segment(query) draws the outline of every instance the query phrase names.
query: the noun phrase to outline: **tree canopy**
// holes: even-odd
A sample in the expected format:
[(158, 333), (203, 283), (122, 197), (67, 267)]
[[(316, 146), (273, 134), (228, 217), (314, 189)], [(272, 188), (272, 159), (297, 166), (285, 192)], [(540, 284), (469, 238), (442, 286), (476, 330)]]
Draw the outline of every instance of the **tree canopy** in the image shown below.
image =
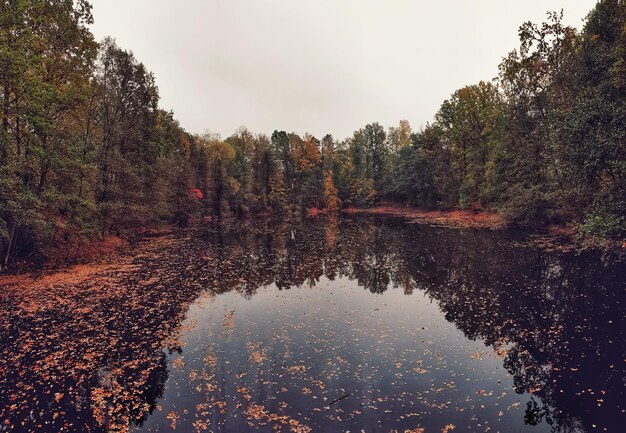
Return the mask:
[(436, 209), (481, 208), (499, 212), (513, 225), (556, 223), (576, 225), (582, 234), (620, 239), (626, 231), (626, 1), (600, 0), (580, 31), (562, 24), (562, 13), (548, 13), (545, 24), (524, 23), (519, 29), (520, 47), (503, 58), (497, 79), (469, 85), (454, 92), (424, 128), (414, 132), (407, 119), (388, 129), (373, 121), (344, 140), (276, 130), (269, 136), (242, 128), (224, 139), (210, 134), (192, 135), (181, 127), (172, 113), (159, 107), (159, 91), (148, 68), (109, 37), (98, 44), (87, 27), (94, 21), (87, 0), (13, 0), (0, 2), (0, 264), (4, 268), (17, 259), (44, 254), (45, 246), (121, 233), (146, 225), (167, 222), (185, 225), (210, 217), (217, 218), (255, 214), (302, 215), (308, 208), (325, 208), (333, 212), (347, 206), (368, 206), (384, 201)]

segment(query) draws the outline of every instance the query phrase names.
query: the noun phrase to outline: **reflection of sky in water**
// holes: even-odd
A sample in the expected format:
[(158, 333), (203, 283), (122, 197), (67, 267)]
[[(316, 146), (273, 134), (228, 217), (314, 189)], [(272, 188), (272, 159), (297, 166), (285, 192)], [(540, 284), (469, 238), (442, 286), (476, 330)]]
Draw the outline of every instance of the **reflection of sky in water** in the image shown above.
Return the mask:
[[(24, 288), (0, 285), (0, 432), (40, 431), (85, 433), (123, 432), (129, 424), (133, 431), (184, 431), (272, 431), (276, 425), (286, 432), (323, 431), (413, 431), (440, 432), (454, 424), (457, 431), (545, 432), (568, 433), (621, 431), (624, 421), (624, 310), (626, 263), (601, 259), (599, 255), (547, 253), (524, 244), (526, 238), (513, 233), (437, 228), (390, 218), (353, 217), (334, 219), (311, 219), (277, 226), (264, 220), (242, 227), (207, 226), (201, 233), (185, 233), (138, 245), (128, 265), (107, 266), (85, 280), (36, 278)], [(187, 341), (179, 355), (177, 335)], [(181, 334), (175, 331), (186, 315)], [(349, 394), (329, 409), (325, 406)]]
[[(331, 282), (324, 277), (313, 287), (301, 287), (280, 291), (273, 285), (260, 289), (248, 300), (236, 292), (202, 298), (191, 306), (185, 323), (189, 328), (184, 332), (182, 354), (170, 356), (170, 375), (163, 398), (157, 403), (162, 407), (148, 418), (141, 431), (168, 431), (173, 419), (180, 431), (192, 431), (194, 427), (216, 431), (273, 431), (272, 426), (296, 420), (299, 424), (282, 426), (285, 432), (307, 426), (316, 431), (386, 431), (425, 428), (427, 432), (440, 432), (452, 424), (460, 431), (542, 432), (550, 429), (545, 423), (535, 427), (524, 425), (524, 411), (530, 395), (517, 395), (512, 387), (513, 380), (502, 366), (502, 359), (480, 341), (471, 341), (453, 324), (445, 320), (437, 304), (421, 291), (406, 296), (401, 289), (391, 289), (380, 295), (365, 291), (352, 280), (341, 278)], [(207, 354), (216, 356), (215, 372), (207, 362)], [(261, 412), (249, 411), (255, 405), (263, 405)], [(349, 394), (329, 408), (329, 403)], [(285, 417), (271, 421), (272, 414)]]

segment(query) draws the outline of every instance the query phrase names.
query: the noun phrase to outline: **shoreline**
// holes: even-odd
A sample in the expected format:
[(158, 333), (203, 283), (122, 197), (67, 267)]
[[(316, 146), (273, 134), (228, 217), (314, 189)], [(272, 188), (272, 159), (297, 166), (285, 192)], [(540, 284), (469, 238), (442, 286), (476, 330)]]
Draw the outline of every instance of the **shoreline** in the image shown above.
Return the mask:
[(93, 243), (87, 255), (78, 260), (74, 258), (63, 261), (57, 259), (45, 263), (39, 267), (27, 266), (15, 269), (10, 273), (0, 273), (0, 296), (9, 292), (18, 292), (27, 288), (35, 286), (47, 287), (70, 284), (74, 285), (83, 283), (95, 277), (116, 273), (120, 274), (134, 272), (139, 266), (131, 262), (140, 255), (152, 254), (156, 251), (173, 243), (175, 237), (172, 232), (164, 229), (153, 229), (142, 233), (140, 238), (130, 239), (116, 238), (115, 242), (108, 240), (104, 240)]
[(548, 252), (571, 252), (587, 250), (596, 250), (606, 253), (622, 256), (626, 255), (626, 242), (612, 241), (604, 241), (596, 239), (590, 239), (586, 240), (578, 238), (578, 233), (575, 228), (566, 226), (552, 224), (534, 228), (514, 227), (509, 226), (503, 216), (495, 212), (480, 210), (451, 210), (447, 211), (435, 210), (424, 210), (419, 208), (390, 205), (383, 205), (370, 208), (356, 208), (352, 207), (341, 210), (342, 214), (353, 215), (362, 214), (395, 216), (404, 218), (408, 221), (450, 228), (467, 228), (496, 231), (503, 230), (515, 230), (525, 234), (529, 237), (529, 245)]
[[(516, 230), (528, 236), (528, 244), (547, 252), (570, 252), (588, 250), (595, 250), (626, 257), (626, 243), (614, 241), (582, 240), (578, 238), (575, 228), (553, 225), (544, 226), (538, 229), (526, 228), (511, 228), (501, 215), (495, 212), (480, 210), (424, 210), (419, 208), (390, 205), (381, 205), (369, 208), (348, 207), (339, 211), (340, 215), (371, 215), (401, 217), (411, 222), (443, 227), (496, 231), (505, 230)], [(47, 251), (53, 252), (51, 259), (39, 264), (24, 262), (9, 271), (0, 272), (0, 285), (10, 282), (11, 278), (29, 276), (35, 278), (58, 273), (67, 273), (75, 269), (78, 274), (88, 273), (93, 268), (105, 267), (118, 260), (131, 250), (132, 245), (150, 238), (164, 238), (178, 231), (192, 230), (194, 228), (176, 228), (168, 224), (131, 231), (128, 236), (109, 236), (104, 240), (93, 240), (71, 245), (59, 245)], [(325, 209), (308, 209), (307, 218), (325, 217), (331, 214)], [(271, 218), (271, 215), (254, 215), (242, 219), (232, 218), (240, 221)]]
[(485, 211), (459, 210), (446, 211), (428, 210), (424, 210), (412, 207), (402, 207), (390, 205), (367, 208), (356, 208), (352, 207), (341, 210), (341, 213), (348, 214), (361, 214), (384, 215), (397, 216), (404, 217), (410, 220), (439, 225), (464, 228), (475, 228), (495, 230), (502, 230), (507, 228), (504, 218), (497, 213)]

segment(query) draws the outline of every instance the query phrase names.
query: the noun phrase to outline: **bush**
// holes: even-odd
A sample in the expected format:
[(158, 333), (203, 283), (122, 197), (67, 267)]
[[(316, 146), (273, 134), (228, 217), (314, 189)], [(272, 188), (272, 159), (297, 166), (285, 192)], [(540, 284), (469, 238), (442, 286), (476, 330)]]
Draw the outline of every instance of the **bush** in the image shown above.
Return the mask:
[(586, 215), (583, 223), (578, 228), (583, 235), (592, 236), (596, 236), (602, 238), (615, 238), (625, 234), (626, 232), (626, 221), (624, 217), (613, 214), (603, 209), (595, 209)]

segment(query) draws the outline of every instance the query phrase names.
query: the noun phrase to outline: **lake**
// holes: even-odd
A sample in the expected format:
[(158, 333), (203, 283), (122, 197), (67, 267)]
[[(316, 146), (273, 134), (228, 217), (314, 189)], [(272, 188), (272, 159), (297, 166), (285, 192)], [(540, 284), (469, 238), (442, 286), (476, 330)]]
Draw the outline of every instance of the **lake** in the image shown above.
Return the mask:
[(226, 227), (212, 226), (193, 232), (143, 240), (121, 259), (90, 269), (58, 276), (42, 276), (25, 283), (0, 284), (0, 432), (379, 432), (583, 432), (620, 431), (624, 421), (624, 310), (626, 265), (594, 253), (579, 254), (546, 252), (534, 247), (527, 236), (513, 232), (437, 227), (392, 217), (358, 216), (308, 219), (295, 224), (260, 221)]

